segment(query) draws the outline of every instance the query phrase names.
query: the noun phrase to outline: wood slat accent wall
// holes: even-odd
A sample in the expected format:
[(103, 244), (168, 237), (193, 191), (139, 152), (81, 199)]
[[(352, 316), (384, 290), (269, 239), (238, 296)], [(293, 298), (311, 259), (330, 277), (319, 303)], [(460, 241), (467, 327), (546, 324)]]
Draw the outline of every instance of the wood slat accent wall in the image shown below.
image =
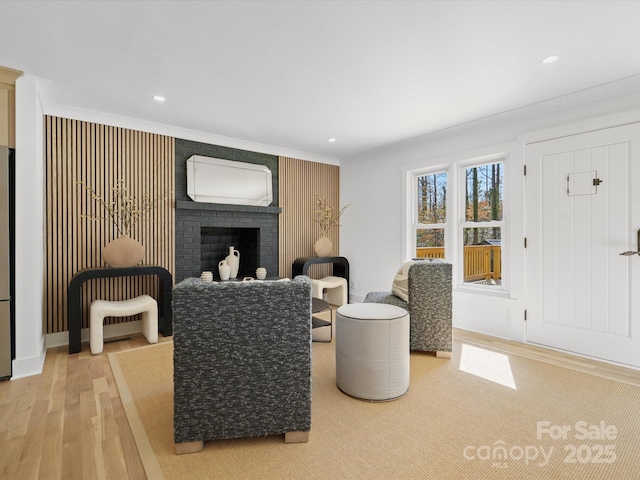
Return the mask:
[[(105, 212), (78, 182), (82, 182), (95, 190), (96, 194), (108, 201), (112, 199), (111, 190), (119, 179), (123, 179), (131, 194), (140, 199), (146, 194), (153, 199), (165, 192), (172, 192), (132, 229), (130, 236), (143, 244), (146, 254), (142, 264), (159, 265), (174, 273), (174, 139), (170, 137), (52, 116), (45, 116), (45, 132), (44, 153), (46, 165), (46, 253), (44, 309), (47, 333), (67, 331), (67, 287), (74, 273), (87, 268), (104, 267), (101, 255), (103, 247), (118, 235), (110, 220), (94, 220), (82, 216), (103, 217)], [(89, 306), (93, 299), (120, 300), (147, 293), (157, 299), (157, 281), (155, 276), (94, 280), (85, 283), (82, 294), (83, 310), (83, 328), (88, 328)], [(110, 324), (133, 320), (137, 317), (109, 318), (104, 322)]]
[[(338, 166), (300, 160), (287, 157), (279, 157), (279, 201), (282, 211), (279, 217), (279, 276), (284, 277), (291, 277), (292, 263), (298, 257), (314, 256), (313, 246), (315, 242), (321, 235), (320, 224), (315, 220), (316, 202), (316, 193), (323, 199), (327, 199), (336, 210), (340, 209), (339, 187), (340, 183)], [(309, 268), (309, 275), (313, 278), (321, 278), (332, 273), (331, 265), (315, 265)], [(329, 236), (333, 244), (333, 255), (339, 256), (339, 233), (340, 229), (337, 227), (332, 229)]]

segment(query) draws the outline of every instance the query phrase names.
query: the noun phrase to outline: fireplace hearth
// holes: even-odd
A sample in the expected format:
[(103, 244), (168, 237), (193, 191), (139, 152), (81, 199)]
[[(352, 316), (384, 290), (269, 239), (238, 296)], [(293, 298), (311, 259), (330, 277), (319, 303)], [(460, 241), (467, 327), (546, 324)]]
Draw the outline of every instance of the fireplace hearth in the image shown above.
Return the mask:
[(229, 255), (230, 246), (241, 253), (237, 278), (241, 279), (245, 277), (255, 277), (255, 271), (260, 265), (259, 237), (260, 228), (236, 228), (214, 227), (201, 227), (201, 242), (200, 246), (201, 258), (201, 271), (211, 271), (215, 280), (219, 279), (218, 270), (218, 263)]

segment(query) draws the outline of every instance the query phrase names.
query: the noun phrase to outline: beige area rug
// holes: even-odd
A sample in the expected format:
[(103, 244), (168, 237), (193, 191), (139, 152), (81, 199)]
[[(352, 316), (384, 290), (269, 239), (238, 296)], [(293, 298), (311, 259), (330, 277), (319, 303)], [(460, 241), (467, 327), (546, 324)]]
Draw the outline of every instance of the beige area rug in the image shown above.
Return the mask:
[(116, 380), (149, 479), (471, 479), (506, 478), (558, 479), (562, 478), (629, 479), (640, 477), (640, 456), (637, 449), (640, 436), (640, 388), (536, 361), (516, 355), (497, 352), (455, 340), (452, 360), (438, 359), (426, 353), (412, 353), (410, 387), (406, 396), (394, 402), (374, 403), (360, 401), (341, 393), (335, 384), (335, 344), (313, 343), (313, 382), (312, 425), (309, 444), (284, 444), (282, 436), (206, 442), (203, 452), (178, 456), (174, 454), (173, 426), (172, 343), (168, 342), (109, 355)]

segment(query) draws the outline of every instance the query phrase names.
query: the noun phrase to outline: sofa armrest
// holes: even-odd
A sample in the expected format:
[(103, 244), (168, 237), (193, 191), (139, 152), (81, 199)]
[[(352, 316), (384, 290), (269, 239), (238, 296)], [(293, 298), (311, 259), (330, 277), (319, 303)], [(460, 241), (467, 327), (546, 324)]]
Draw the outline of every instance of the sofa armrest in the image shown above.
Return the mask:
[(437, 259), (433, 260), (418, 261), (409, 268), (409, 305), (411, 324), (411, 350), (436, 351), (450, 352), (452, 348), (452, 264)]

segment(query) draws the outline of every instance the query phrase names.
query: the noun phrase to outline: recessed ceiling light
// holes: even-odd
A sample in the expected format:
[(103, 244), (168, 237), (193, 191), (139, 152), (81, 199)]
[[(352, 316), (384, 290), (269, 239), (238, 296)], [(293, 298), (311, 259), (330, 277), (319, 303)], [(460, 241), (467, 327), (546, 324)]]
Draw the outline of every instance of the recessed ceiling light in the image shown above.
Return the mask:
[(557, 61), (559, 58), (559, 56), (557, 55), (551, 55), (542, 59), (542, 63), (547, 64), (553, 63)]
[(329, 138), (328, 141), (329, 142), (334, 143), (332, 142), (336, 142), (336, 139), (334, 138)]
[(163, 102), (165, 101), (165, 97), (158, 95), (154, 95), (153, 98), (154, 100), (159, 102)]

